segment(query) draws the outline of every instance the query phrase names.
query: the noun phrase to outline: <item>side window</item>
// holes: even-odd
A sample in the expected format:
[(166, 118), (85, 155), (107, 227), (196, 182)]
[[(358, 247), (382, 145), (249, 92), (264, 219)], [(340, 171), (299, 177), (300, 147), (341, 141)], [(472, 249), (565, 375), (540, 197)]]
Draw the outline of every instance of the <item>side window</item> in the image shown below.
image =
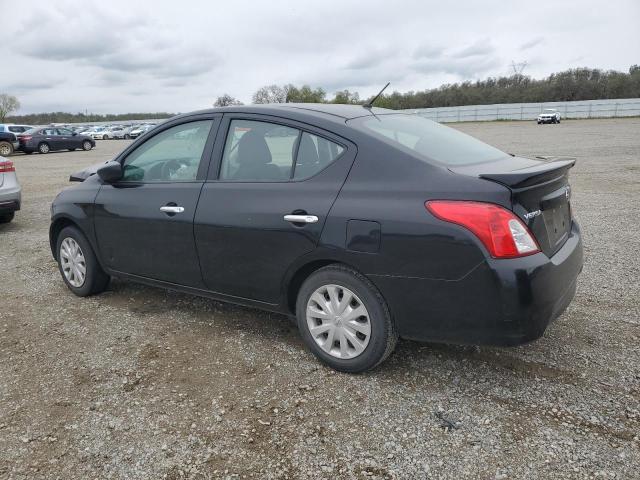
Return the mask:
[(44, 129), (43, 132), (44, 135), (52, 136), (56, 136), (57, 134), (57, 130), (55, 129)]
[(186, 123), (172, 127), (147, 140), (127, 156), (124, 162), (124, 168), (123, 181), (131, 181), (154, 182), (170, 181), (175, 182), (196, 180), (197, 173), (206, 142), (214, 120), (206, 120)]
[(248, 181), (267, 182), (288, 181), (291, 177), (293, 162), (293, 153), (300, 132), (296, 129), (276, 124), (260, 121), (238, 120), (232, 120), (227, 135), (219, 179), (235, 181)]
[(11, 132), (15, 133), (19, 133), (23, 132), (23, 129), (20, 127), (13, 126), (9, 126), (8, 129)]
[(68, 136), (72, 135), (72, 132), (70, 130), (64, 129), (58, 129), (58, 133), (59, 135)]
[(343, 147), (333, 142), (321, 137), (304, 132), (300, 141), (294, 174), (294, 179), (299, 180), (311, 177), (324, 168), (339, 157), (345, 149)]

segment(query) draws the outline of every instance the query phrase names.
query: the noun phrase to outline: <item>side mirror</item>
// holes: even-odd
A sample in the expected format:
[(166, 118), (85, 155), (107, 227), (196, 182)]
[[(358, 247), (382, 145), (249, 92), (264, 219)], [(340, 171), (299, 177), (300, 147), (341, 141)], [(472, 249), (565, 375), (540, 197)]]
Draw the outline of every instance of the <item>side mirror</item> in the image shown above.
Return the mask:
[(72, 131), (72, 136), (77, 136), (78, 134), (75, 130), (73, 133)]
[(117, 181), (121, 179), (123, 175), (123, 171), (122, 166), (119, 162), (113, 161), (109, 161), (97, 170), (97, 174), (100, 178), (102, 180), (107, 183), (112, 183)]

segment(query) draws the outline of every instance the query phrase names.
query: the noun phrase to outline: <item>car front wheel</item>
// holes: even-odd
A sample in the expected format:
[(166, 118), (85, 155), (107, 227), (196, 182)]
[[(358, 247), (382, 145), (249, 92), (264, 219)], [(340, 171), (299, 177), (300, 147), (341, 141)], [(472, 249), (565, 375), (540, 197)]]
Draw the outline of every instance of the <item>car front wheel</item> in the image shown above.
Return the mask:
[(90, 244), (82, 232), (75, 227), (71, 226), (62, 229), (57, 238), (56, 248), (59, 270), (66, 285), (75, 295), (83, 297), (102, 292), (107, 288), (110, 278), (101, 267)]
[(345, 266), (331, 265), (314, 272), (303, 284), (298, 294), (296, 308), (297, 323), (304, 341), (313, 354), (323, 362), (336, 370), (351, 373), (357, 373), (369, 370), (381, 363), (392, 353), (398, 340), (398, 336), (386, 303), (374, 285), (361, 274)]
[(50, 152), (50, 146), (46, 143), (42, 142), (44, 143), (40, 143), (38, 147), (38, 151), (42, 154), (46, 154)]
[(88, 151), (92, 149), (92, 145), (91, 142), (87, 141), (84, 141), (82, 145), (83, 150)]

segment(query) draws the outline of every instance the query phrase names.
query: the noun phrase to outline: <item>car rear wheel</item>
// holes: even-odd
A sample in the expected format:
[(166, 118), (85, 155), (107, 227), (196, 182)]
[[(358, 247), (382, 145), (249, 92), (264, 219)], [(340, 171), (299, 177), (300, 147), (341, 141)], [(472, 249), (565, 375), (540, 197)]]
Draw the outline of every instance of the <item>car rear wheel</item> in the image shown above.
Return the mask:
[(108, 138), (108, 136), (107, 135), (103, 135), (102, 139), (105, 140), (109, 139)]
[(125, 140), (128, 140), (132, 137), (128, 134), (125, 134), (124, 137)]
[(0, 224), (4, 223), (8, 223), (12, 221), (14, 218), (16, 213), (12, 212), (11, 213), (5, 214), (0, 215)]
[(84, 141), (82, 145), (83, 150), (88, 151), (92, 149), (92, 145), (91, 142), (87, 141)]
[(75, 152), (76, 148), (69, 148), (68, 150), (73, 152), (74, 150)]
[(368, 279), (356, 271), (342, 265), (331, 265), (314, 272), (302, 285), (297, 297), (296, 310), (298, 327), (306, 344), (313, 354), (323, 362), (336, 370), (352, 373), (359, 373), (373, 368), (382, 362), (392, 353), (398, 340), (398, 336), (386, 303), (377, 289)]
[(83, 297), (99, 293), (107, 288), (110, 278), (104, 271), (99, 264), (91, 246), (85, 236), (75, 227), (70, 226), (62, 229), (57, 238), (56, 247), (57, 257), (60, 273), (66, 285), (75, 295)]
[(43, 142), (41, 143), (40, 143), (38, 147), (38, 151), (42, 154), (46, 154), (50, 152), (50, 147), (47, 143)]
[(2, 141), (1, 143), (0, 141), (0, 156), (7, 156), (11, 155), (14, 151), (13, 145), (9, 142)]

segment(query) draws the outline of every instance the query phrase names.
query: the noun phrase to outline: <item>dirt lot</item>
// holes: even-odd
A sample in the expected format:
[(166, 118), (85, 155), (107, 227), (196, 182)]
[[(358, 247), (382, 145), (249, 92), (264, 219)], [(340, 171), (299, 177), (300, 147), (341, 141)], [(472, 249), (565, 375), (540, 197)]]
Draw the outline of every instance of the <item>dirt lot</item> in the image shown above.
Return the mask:
[(579, 157), (572, 174), (574, 212), (583, 228), (586, 261), (575, 301), (538, 342), (518, 348), (475, 348), (401, 342), (392, 358), (374, 372), (357, 376), (338, 374), (318, 364), (304, 348), (293, 325), (284, 317), (115, 280), (106, 294), (86, 299), (75, 298), (64, 286), (48, 248), (49, 205), (72, 171), (112, 156), (126, 144), (118, 141), (100, 141), (94, 151), (13, 157), (23, 188), (24, 205), (13, 224), (0, 227), (0, 478), (143, 478), (622, 478), (640, 478), (640, 221), (640, 119), (568, 121), (558, 125), (512, 122), (466, 124), (455, 126), (507, 151), (525, 154), (565, 154)]

